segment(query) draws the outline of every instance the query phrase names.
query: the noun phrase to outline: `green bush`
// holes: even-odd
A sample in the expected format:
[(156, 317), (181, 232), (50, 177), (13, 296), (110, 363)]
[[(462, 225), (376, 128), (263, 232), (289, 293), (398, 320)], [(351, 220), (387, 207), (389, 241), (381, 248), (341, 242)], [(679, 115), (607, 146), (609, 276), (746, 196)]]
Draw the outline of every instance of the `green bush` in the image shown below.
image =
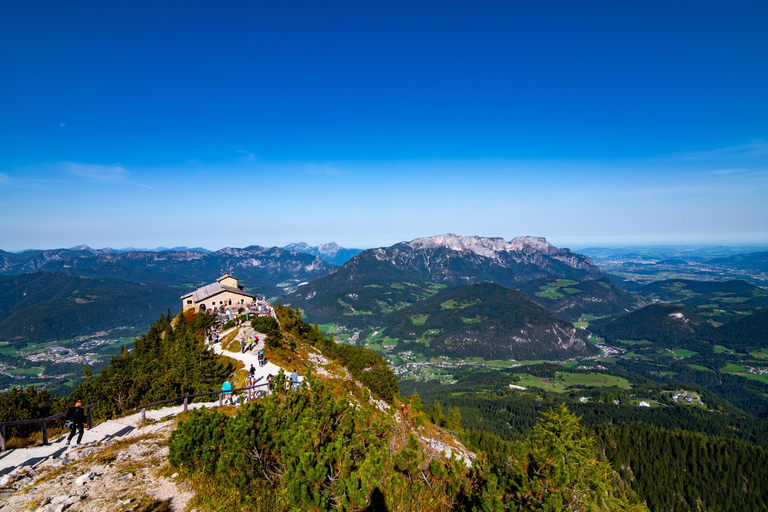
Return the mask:
[[(388, 416), (351, 404), (346, 397), (336, 397), (318, 380), (310, 376), (299, 391), (280, 392), (241, 407), (232, 419), (215, 412), (197, 413), (182, 421), (169, 442), (169, 461), (172, 466), (204, 477), (221, 496), (236, 496), (236, 502), (229, 510), (281, 511), (286, 510), (361, 510), (379, 495), (394, 509), (403, 510), (402, 503), (413, 502), (415, 510), (440, 510), (429, 503), (453, 504), (462, 493), (464, 469), (454, 461), (442, 462), (421, 451), (415, 437), (407, 431), (408, 422), (397, 426)], [(219, 454), (214, 469), (214, 451)], [(217, 496), (208, 496), (211, 501), (216, 502)]]

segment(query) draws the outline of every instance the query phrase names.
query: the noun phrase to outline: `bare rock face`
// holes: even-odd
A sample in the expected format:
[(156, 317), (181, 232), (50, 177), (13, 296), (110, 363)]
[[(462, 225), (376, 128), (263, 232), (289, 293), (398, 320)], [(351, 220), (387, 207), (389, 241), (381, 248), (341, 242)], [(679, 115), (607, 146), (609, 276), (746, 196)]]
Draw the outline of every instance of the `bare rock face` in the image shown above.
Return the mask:
[(401, 243), (388, 248), (372, 249), (372, 255), (380, 261), (388, 261), (396, 267), (424, 278), (451, 285), (470, 284), (489, 280), (510, 288), (518, 283), (545, 277), (553, 277), (575, 279), (598, 279), (604, 275), (587, 256), (553, 246), (542, 237), (520, 236), (507, 242), (502, 238), (489, 238), (473, 236), (460, 236), (450, 233)]
[(162, 502), (168, 503), (173, 511), (184, 511), (194, 494), (186, 483), (165, 475), (168, 448), (166, 443), (173, 426), (172, 422), (152, 426), (152, 432), (144, 432), (141, 428), (125, 437), (100, 444), (83, 445), (71, 448), (58, 457), (41, 461), (33, 467), (18, 468), (0, 479), (0, 485), (4, 492), (0, 494), (0, 512), (31, 510), (38, 512), (105, 512), (134, 510)]

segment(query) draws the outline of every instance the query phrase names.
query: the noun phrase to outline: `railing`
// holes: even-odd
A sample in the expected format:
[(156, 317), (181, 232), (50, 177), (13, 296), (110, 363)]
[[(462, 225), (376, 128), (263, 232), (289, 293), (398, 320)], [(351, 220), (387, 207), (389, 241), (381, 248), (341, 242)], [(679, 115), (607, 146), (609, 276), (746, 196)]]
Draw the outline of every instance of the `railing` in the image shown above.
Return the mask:
[[(189, 400), (200, 397), (207, 396), (219, 395), (219, 406), (223, 406), (223, 400), (225, 395), (230, 395), (236, 392), (251, 390), (264, 387), (269, 387), (272, 383), (267, 382), (248, 387), (238, 388), (225, 391), (218, 391), (188, 395), (173, 398), (148, 404), (137, 406), (133, 410), (141, 410), (141, 422), (146, 421), (146, 409), (180, 400), (183, 400), (184, 412), (188, 411)], [(26, 424), (41, 423), (43, 445), (48, 445), (47, 423), (65, 417), (67, 413), (65, 412), (47, 418), (4, 422), (0, 423), (0, 452), (5, 451), (6, 441), (6, 426), (13, 426)], [(82, 407), (87, 413), (88, 430), (92, 428), (92, 413), (91, 409), (98, 404), (92, 404)]]
[(236, 392), (250, 390), (263, 387), (269, 387), (271, 383), (267, 382), (267, 383), (246, 387), (233, 389), (226, 391), (218, 391), (203, 393), (182, 396), (138, 406), (133, 409), (134, 411), (139, 410), (141, 411), (141, 422), (146, 421), (146, 409), (173, 402), (180, 400), (183, 400), (184, 412), (188, 411), (189, 400), (192, 399), (207, 396), (219, 395), (219, 406), (223, 406), (223, 400), (225, 395), (230, 395)]
[[(15, 426), (27, 424), (41, 423), (42, 441), (43, 445), (47, 445), (48, 443), (47, 423), (66, 417), (67, 413), (63, 411), (63, 413), (40, 419), (21, 420), (5, 422), (0, 423), (0, 452), (5, 451), (6, 447), (6, 426)], [(87, 413), (87, 417), (88, 429), (91, 429), (93, 425), (92, 420), (92, 413), (91, 409), (97, 404), (90, 404), (82, 407)]]

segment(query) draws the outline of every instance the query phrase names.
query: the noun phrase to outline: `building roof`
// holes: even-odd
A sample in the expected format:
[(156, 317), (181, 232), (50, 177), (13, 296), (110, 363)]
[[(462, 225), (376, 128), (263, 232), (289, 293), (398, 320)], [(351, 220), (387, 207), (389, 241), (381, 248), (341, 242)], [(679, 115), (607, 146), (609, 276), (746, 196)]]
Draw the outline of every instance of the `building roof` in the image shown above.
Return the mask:
[(191, 293), (188, 293), (180, 298), (185, 299), (191, 296), (195, 303), (203, 301), (213, 296), (223, 292), (230, 292), (253, 299), (254, 295), (249, 294), (237, 288), (223, 285), (217, 282), (202, 287)]

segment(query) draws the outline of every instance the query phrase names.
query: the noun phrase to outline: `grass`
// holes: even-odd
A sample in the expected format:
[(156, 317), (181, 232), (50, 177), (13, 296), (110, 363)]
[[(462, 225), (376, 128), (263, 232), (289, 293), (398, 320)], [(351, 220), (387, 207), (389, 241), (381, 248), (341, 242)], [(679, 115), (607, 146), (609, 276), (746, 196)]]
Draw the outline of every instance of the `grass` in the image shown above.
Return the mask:
[(673, 353), (676, 357), (690, 357), (698, 354), (698, 352), (693, 351), (686, 349), (676, 349), (669, 352)]
[(23, 369), (19, 368), (10, 370), (5, 370), (5, 373), (11, 374), (24, 375), (40, 375), (44, 368), (40, 367), (34, 367), (30, 368)]
[(465, 323), (479, 323), (483, 320), (482, 319), (479, 315), (477, 317), (471, 318), (462, 317), (462, 321)]
[(3, 346), (0, 350), (0, 354), (5, 355), (9, 355), (13, 356), (17, 355), (17, 349), (11, 346)]
[(750, 352), (750, 355), (757, 358), (761, 359), (768, 358), (768, 348), (764, 348), (757, 351)]
[(522, 372), (514, 375), (520, 377), (520, 381), (515, 384), (525, 387), (535, 387), (556, 392), (563, 392), (568, 388), (572, 386), (581, 387), (618, 387), (622, 389), (631, 389), (631, 384), (626, 379), (609, 375), (591, 372), (587, 374), (557, 372), (555, 378), (551, 380), (549, 378), (533, 376)]
[(764, 374), (760, 375), (749, 373), (743, 365), (739, 365), (734, 363), (729, 363), (721, 370), (724, 372), (742, 376), (748, 379), (762, 382), (768, 384), (768, 374)]
[(479, 298), (472, 302), (463, 302), (459, 303), (452, 299), (448, 299), (450, 300), (441, 303), (441, 307), (443, 310), (448, 309), (462, 309), (471, 306), (480, 302)]
[[(734, 351), (723, 346), (719, 345), (715, 345), (712, 350), (717, 354), (725, 353), (726, 352), (730, 354), (734, 354)], [(768, 353), (766, 353), (764, 357), (768, 357)], [(758, 357), (760, 356), (755, 356)]]
[(647, 340), (632, 340), (618, 339), (620, 340), (615, 340), (619, 343), (629, 345), (647, 345), (652, 344), (652, 342)]
[(429, 316), (429, 314), (425, 315), (421, 314), (423, 315), (415, 315), (410, 317), (411, 321), (412, 321), (413, 325), (424, 325)]
[(548, 289), (548, 290), (540, 292), (536, 292), (535, 295), (539, 297), (548, 298), (553, 299), (563, 297), (564, 295), (552, 289)]
[(489, 366), (504, 367), (511, 367), (519, 363), (515, 362), (517, 361), (503, 360), (492, 360), (484, 362)]
[(573, 326), (577, 328), (582, 327), (587, 327), (589, 326), (589, 322), (583, 321), (579, 321), (577, 322), (573, 322)]
[(703, 371), (710, 371), (710, 369), (706, 367), (700, 365), (694, 364), (687, 364), (688, 367), (698, 370)]

